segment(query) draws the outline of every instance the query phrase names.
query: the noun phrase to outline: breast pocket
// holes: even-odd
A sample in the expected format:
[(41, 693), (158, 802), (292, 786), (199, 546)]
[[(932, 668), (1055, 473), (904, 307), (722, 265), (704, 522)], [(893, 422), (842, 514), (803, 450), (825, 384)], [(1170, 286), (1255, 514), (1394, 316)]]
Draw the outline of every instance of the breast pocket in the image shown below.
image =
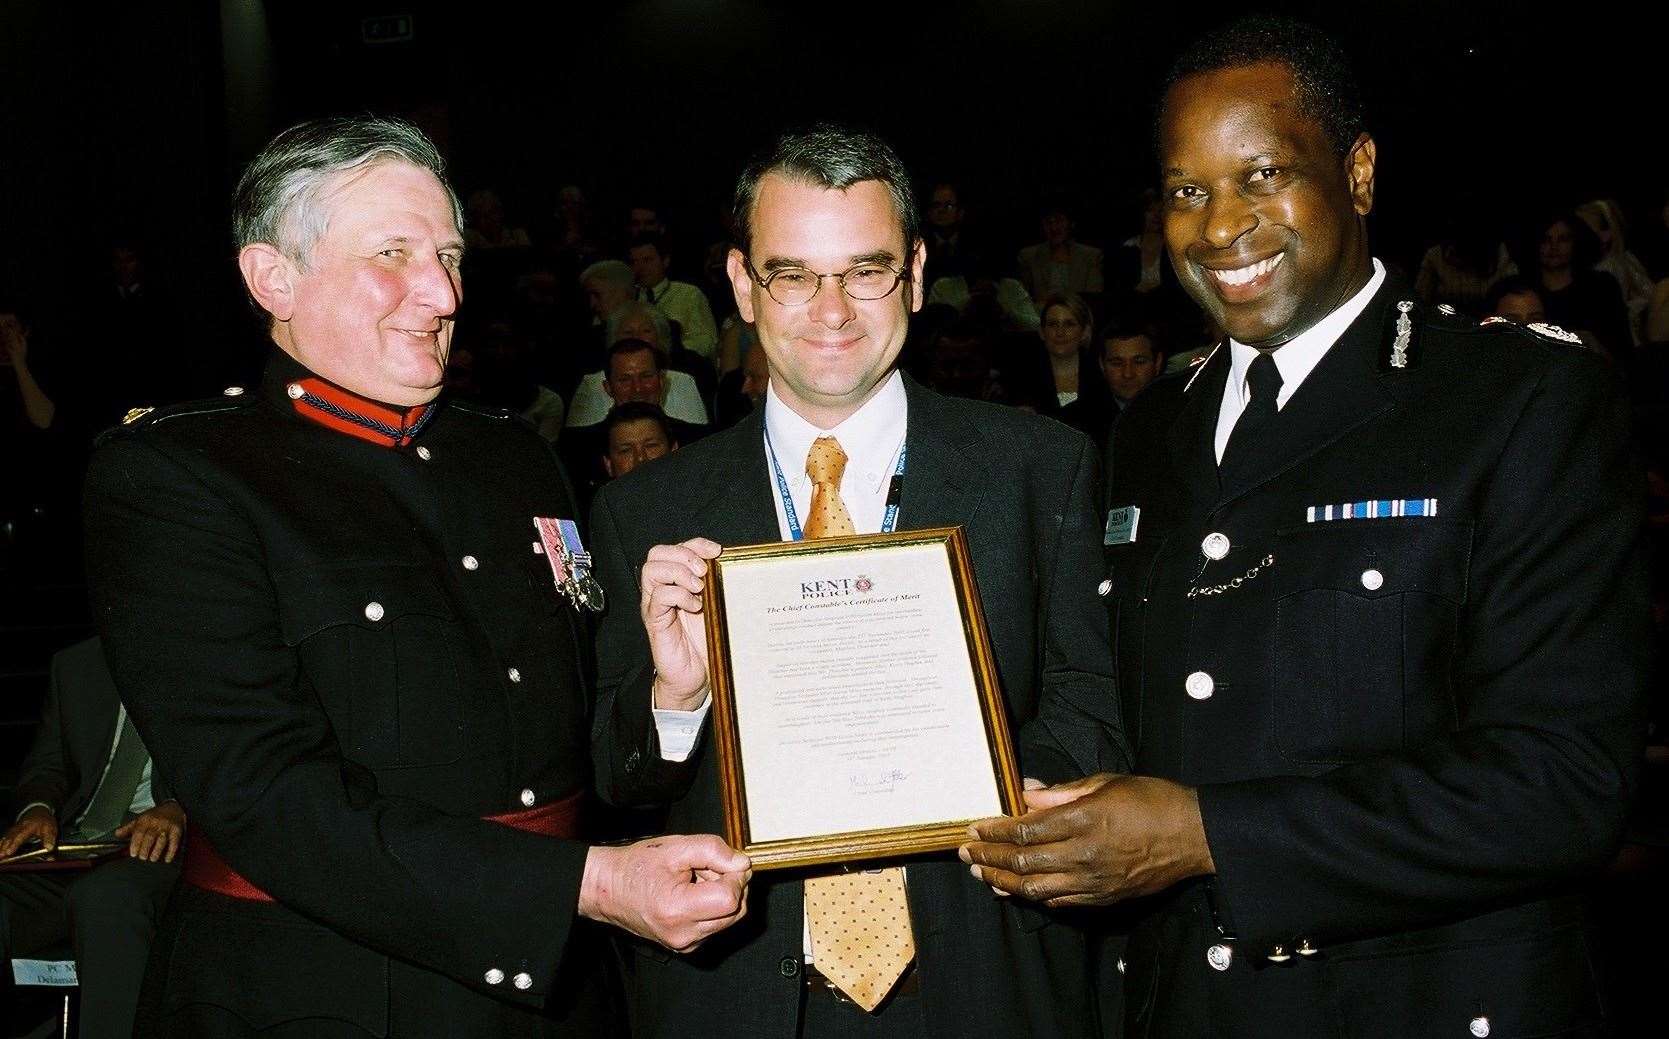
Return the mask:
[(444, 764), (458, 759), (462, 752), (462, 686), (469, 669), (455, 615), (435, 575), (417, 567), (363, 566), (274, 575), (280, 598), (280, 627), (286, 644), (295, 648), (337, 731), (344, 757), (371, 768)]
[(1273, 686), (1277, 743), (1284, 758), (1296, 764), (1336, 764), (1397, 750), (1435, 730), (1452, 727), (1454, 710), (1449, 667), (1468, 578), (1471, 524), (1421, 518), (1325, 523), (1278, 531), (1270, 575), (1277, 593)]

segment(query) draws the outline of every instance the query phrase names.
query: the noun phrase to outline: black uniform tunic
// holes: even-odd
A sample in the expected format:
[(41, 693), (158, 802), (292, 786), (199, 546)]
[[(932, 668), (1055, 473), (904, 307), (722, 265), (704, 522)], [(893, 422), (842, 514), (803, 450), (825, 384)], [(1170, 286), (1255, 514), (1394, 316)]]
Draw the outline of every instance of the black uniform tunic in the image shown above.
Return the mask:
[(1500, 1036), (1588, 1034), (1601, 1017), (1572, 884), (1607, 861), (1620, 837), (1641, 743), (1647, 612), (1639, 559), (1642, 484), (1629, 447), (1626, 415), (1609, 369), (1587, 350), (1515, 327), (1463, 327), (1413, 313), (1397, 355), (1400, 296), (1387, 284), (1308, 375), (1240, 466), (1223, 475), (1213, 443), (1230, 351), (1137, 401), (1117, 440), (1112, 504), (1142, 507), (1136, 543), (1111, 549), (1121, 696), (1140, 771), (1194, 785), (1218, 875), (1154, 900), (1125, 957), (1133, 1034), (1147, 1036)]
[[(296, 1035), (445, 1035), (568, 1034), (551, 1022), (592, 998), (594, 956), (576, 953), (575, 905), (587, 847), (482, 819), (574, 796), (585, 786), (588, 646), (584, 622), (558, 594), (546, 559), (534, 552), (534, 516), (573, 516), (563, 475), (542, 439), (508, 414), (449, 403), (403, 413), (334, 390), (323, 408), (295, 399), (314, 376), (276, 352), (260, 390), (154, 412), (108, 435), (94, 457), (87, 489), (89, 565), (96, 616), (123, 700), (193, 824), (234, 870), (277, 901), (265, 904), (184, 885), (169, 912), (148, 983), (142, 1024), (159, 1034), (222, 1035), (288, 1023)], [(350, 435), (342, 410), (412, 424), (392, 437)], [(577, 1034), (594, 1029), (586, 1010), (568, 1022)]]

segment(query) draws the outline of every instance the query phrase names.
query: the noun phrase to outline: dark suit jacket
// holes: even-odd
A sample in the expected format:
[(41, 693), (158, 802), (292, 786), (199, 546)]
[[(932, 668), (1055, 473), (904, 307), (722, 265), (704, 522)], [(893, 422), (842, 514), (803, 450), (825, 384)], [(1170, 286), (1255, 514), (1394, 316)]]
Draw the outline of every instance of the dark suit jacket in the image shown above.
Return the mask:
[[(120, 701), (104, 658), (100, 641), (95, 636), (54, 654), (51, 666), (51, 682), (39, 728), (19, 771), (19, 781), (15, 792), (17, 809), (36, 802), (50, 804), (61, 826), (70, 824), (84, 811), (102, 779), (115, 736)], [(152, 797), (158, 804), (170, 799), (166, 781), (153, 770)]]
[[(1113, 553), (1121, 692), (1140, 771), (1195, 785), (1217, 876), (1163, 898), (1129, 942), (1127, 995), (1140, 1035), (1402, 1036), (1464, 1034), (1475, 1017), (1487, 1018), (1496, 1035), (1551, 1035), (1593, 1025), (1599, 1011), (1576, 905), (1558, 896), (1608, 860), (1620, 838), (1641, 744), (1647, 613), (1638, 552), (1642, 483), (1630, 453), (1626, 416), (1609, 370), (1588, 351), (1510, 327), (1452, 326), (1417, 316), (1407, 368), (1388, 366), (1399, 301), (1415, 298), (1388, 283), (1294, 393), (1244, 466), (1220, 477), (1212, 446), (1230, 355), (1225, 346), (1198, 373), (1179, 406), (1170, 394), (1139, 398), (1117, 437), (1117, 452), (1170, 454), (1170, 476), (1160, 488), (1114, 487), (1114, 502), (1146, 501), (1136, 543)], [(1309, 522), (1309, 506), (1434, 497), (1437, 515)], [(1206, 949), (1221, 942), (1234, 951), (1230, 970), (1210, 969)], [(1228, 555), (1213, 561), (1201, 548), (1211, 532), (1230, 539)], [(1146, 422), (1146, 409), (1169, 409), (1171, 422)], [(1116, 464), (1115, 480), (1141, 471)]]
[[(964, 524), (1025, 775), (1053, 782), (1089, 772), (1124, 769), (1125, 751), (1111, 681), (1106, 619), (1095, 593), (1100, 576), (1094, 485), (1095, 451), (1084, 437), (1050, 420), (987, 404), (946, 398), (908, 382), (908, 461), (899, 522), (904, 530)], [(603, 487), (592, 515), (597, 567), (612, 603), (600, 633), (598, 722), (592, 747), (602, 796), (621, 805), (669, 804), (669, 828), (676, 832), (723, 832), (715, 756), (702, 741), (684, 764), (662, 760), (650, 712), (652, 669), (638, 606), (637, 570), (652, 546), (704, 535), (726, 545), (778, 541), (774, 491), (763, 452), (761, 412)], [(909, 861), (908, 886), (925, 1010), (937, 1036), (1088, 1036), (1095, 1025), (1083, 934), (1038, 908), (995, 898), (951, 855)], [(803, 886), (794, 875), (756, 876), (748, 918), (689, 956), (675, 959), (638, 945), (635, 996), (645, 1036), (795, 1035), (801, 997)]]
[(345, 1021), (382, 1035), (392, 1010), (427, 1009), (435, 1035), (498, 1035), (504, 1019), (561, 999), (573, 976), (563, 971), (587, 846), (509, 828), (481, 818), (568, 797), (587, 784), (586, 625), (557, 594), (546, 559), (533, 553), (533, 516), (573, 516), (559, 465), (533, 429), (505, 412), (445, 403), (411, 446), (388, 449), (298, 417), (284, 386), (306, 372), (276, 351), (260, 391), (156, 412), (111, 434), (95, 454), (87, 490), (88, 559), (94, 608), (115, 679), (156, 764), (193, 820), (193, 839), (204, 836), (232, 867), (277, 900), (273, 905), (224, 897), (184, 884), (170, 905), (163, 940), (172, 941), (163, 1012), (221, 1007), (255, 1028), (313, 1018)]

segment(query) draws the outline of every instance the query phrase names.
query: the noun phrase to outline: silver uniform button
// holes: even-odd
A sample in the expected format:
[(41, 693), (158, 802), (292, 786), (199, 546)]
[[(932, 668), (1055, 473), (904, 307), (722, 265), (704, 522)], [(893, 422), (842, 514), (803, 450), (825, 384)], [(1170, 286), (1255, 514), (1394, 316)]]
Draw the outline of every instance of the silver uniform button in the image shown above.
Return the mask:
[(497, 968), (487, 970), (484, 976), (485, 982), (490, 985), (497, 985), (502, 983), (505, 979), (505, 975), (503, 971)]
[(507, 676), (512, 683), (520, 683), (523, 678), (518, 668), (512, 667), (507, 670)]
[(529, 973), (522, 972), (515, 975), (512, 980), (512, 983), (516, 989), (526, 991), (532, 987), (533, 981)]
[(1222, 560), (1228, 553), (1231, 547), (1231, 541), (1224, 533), (1214, 532), (1206, 536), (1201, 545), (1201, 551), (1208, 558), (1215, 561)]
[(432, 456), (432, 452), (425, 446), (418, 446), (415, 450), (416, 455), (422, 460), (427, 461), (431, 460)]
[(479, 561), (472, 555), (465, 555), (461, 561), (463, 567), (467, 570), (474, 571), (479, 568)]
[(1208, 948), (1206, 956), (1208, 964), (1216, 971), (1227, 971), (1231, 966), (1233, 955), (1232, 950), (1229, 946), (1222, 944), (1214, 944)]
[(536, 796), (534, 791), (529, 788), (524, 788), (520, 794), (520, 800), (523, 805), (527, 807), (533, 807), (536, 802)]
[(229, 397), (235, 397), (243, 395), (246, 390), (241, 386), (228, 386), (223, 391), (223, 395)]
[(1314, 945), (1306, 938), (1301, 938), (1295, 950), (1298, 955), (1307, 957), (1315, 955), (1318, 951)]
[(1281, 963), (1288, 962), (1291, 958), (1291, 954), (1287, 952), (1283, 945), (1275, 945), (1267, 955), (1267, 959), (1272, 962)]
[(1489, 1020), (1486, 1016), (1479, 1016), (1472, 1019), (1469, 1023), (1469, 1033), (1479, 1039), (1486, 1039), (1490, 1034), (1491, 1028)]
[(1202, 671), (1198, 671), (1189, 675), (1185, 682), (1185, 688), (1188, 695), (1192, 698), (1198, 700), (1208, 700), (1214, 693), (1215, 685), (1213, 677)]
[(373, 622), (379, 622), (383, 617), (385, 612), (383, 606), (378, 602), (372, 601), (365, 606), (364, 610), (364, 614), (367, 619)]
[(1362, 573), (1360, 580), (1364, 588), (1370, 591), (1375, 591), (1381, 588), (1384, 582), (1384, 577), (1382, 573), (1376, 569), (1368, 569)]
[(287, 385), (286, 390), (287, 395), (292, 399), (299, 399), (304, 395), (305, 391), (299, 383), (292, 382)]
[(1113, 581), (1109, 578), (1101, 581), (1097, 588), (1097, 592), (1098, 596), (1103, 597), (1107, 596), (1113, 588)]

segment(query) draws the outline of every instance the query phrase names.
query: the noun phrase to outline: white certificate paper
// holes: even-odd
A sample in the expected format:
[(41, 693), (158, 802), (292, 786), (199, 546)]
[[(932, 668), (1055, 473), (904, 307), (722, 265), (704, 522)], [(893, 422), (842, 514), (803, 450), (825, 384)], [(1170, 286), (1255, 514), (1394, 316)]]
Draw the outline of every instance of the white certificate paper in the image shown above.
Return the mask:
[(908, 543), (853, 552), (737, 559), (724, 565), (722, 595), (729, 633), (731, 679), (751, 841), (765, 842), (979, 819), (1004, 812), (946, 543)]

